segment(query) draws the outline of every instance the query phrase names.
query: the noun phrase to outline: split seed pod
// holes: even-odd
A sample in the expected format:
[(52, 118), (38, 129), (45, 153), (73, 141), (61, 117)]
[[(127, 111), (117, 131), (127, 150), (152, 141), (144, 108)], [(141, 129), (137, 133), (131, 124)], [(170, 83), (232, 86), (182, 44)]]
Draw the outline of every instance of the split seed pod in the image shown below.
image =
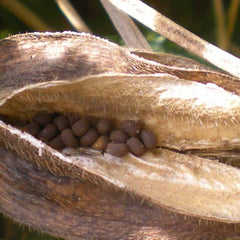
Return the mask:
[[(0, 121), (0, 141), (2, 146), (19, 157), (32, 162), (43, 169), (47, 169), (56, 175), (67, 176), (97, 182), (101, 181), (117, 189), (132, 193), (140, 197), (172, 211), (202, 218), (231, 223), (240, 223), (240, 169), (209, 159), (221, 157), (228, 159), (229, 155), (239, 159), (240, 141), (240, 80), (223, 73), (216, 72), (189, 59), (152, 53), (133, 52), (106, 41), (87, 34), (68, 33), (25, 34), (10, 37), (0, 42), (0, 83), (0, 116), (13, 122), (30, 121), (37, 112), (77, 113), (81, 116), (89, 115), (98, 118), (108, 118), (120, 123), (125, 120), (139, 120), (156, 135), (158, 148), (139, 157), (129, 154), (123, 157), (114, 157), (107, 153), (103, 154), (87, 149), (73, 155), (66, 155), (51, 148), (44, 143), (10, 125), (5, 121)], [(42, 63), (47, 60), (48, 65)]]

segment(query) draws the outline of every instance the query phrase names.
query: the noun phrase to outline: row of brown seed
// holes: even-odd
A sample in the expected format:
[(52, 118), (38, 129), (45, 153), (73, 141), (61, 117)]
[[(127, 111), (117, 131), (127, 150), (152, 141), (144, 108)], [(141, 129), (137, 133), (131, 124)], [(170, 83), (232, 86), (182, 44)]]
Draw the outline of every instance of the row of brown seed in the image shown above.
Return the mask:
[(141, 156), (148, 150), (155, 148), (157, 140), (153, 132), (147, 129), (142, 127), (142, 125), (139, 121), (127, 120), (123, 121), (119, 129), (115, 129), (113, 122), (107, 118), (97, 120), (91, 117), (85, 117), (81, 118), (74, 114), (59, 114), (39, 113), (33, 117), (33, 121), (26, 126), (26, 131), (55, 149), (60, 150), (67, 147), (75, 148), (80, 146), (83, 147), (90, 147), (94, 149), (107, 152), (115, 156), (120, 157), (125, 155), (129, 152), (137, 156)]

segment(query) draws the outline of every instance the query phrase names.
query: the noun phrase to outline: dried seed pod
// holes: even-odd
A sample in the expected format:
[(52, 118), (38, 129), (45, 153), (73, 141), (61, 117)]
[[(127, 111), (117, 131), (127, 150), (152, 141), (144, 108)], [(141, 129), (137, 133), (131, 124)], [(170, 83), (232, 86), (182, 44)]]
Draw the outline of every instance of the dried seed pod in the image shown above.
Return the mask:
[(54, 124), (50, 123), (51, 124), (46, 125), (40, 132), (38, 136), (38, 138), (44, 142), (47, 142), (54, 138), (57, 134), (58, 130), (57, 132), (57, 128)]
[(49, 142), (49, 146), (50, 146), (55, 149), (58, 150), (60, 150), (64, 148), (65, 146), (61, 139), (61, 135), (58, 135)]
[(27, 132), (35, 137), (37, 137), (40, 131), (41, 131), (41, 127), (36, 122), (32, 122), (32, 123), (27, 124), (26, 129)]
[(61, 135), (61, 140), (66, 147), (70, 147), (74, 148), (78, 146), (78, 140), (74, 135), (71, 130), (72, 129), (64, 129), (61, 134), (60, 137)]
[(112, 129), (112, 124), (111, 120), (107, 118), (102, 118), (104, 119), (100, 119), (98, 122), (96, 127), (99, 134), (108, 134)]
[(113, 130), (110, 134), (110, 140), (114, 142), (120, 143), (124, 143), (126, 142), (128, 138), (128, 134), (122, 130), (120, 129), (118, 130)]
[[(0, 114), (18, 120), (28, 120), (36, 110), (42, 111), (49, 110), (55, 111), (59, 109), (77, 112), (82, 115), (90, 111), (95, 116), (101, 117), (106, 116), (117, 120), (140, 118), (144, 125), (152, 127), (160, 144), (168, 149), (157, 150), (152, 154), (147, 152), (139, 162), (130, 154), (120, 165), (119, 161), (111, 161), (111, 168), (117, 171), (109, 171), (109, 155), (98, 156), (99, 154), (88, 156), (93, 160), (91, 165), (86, 160), (79, 166), (79, 175), (75, 167), (74, 156), (56, 156), (47, 149), (43, 151), (36, 151), (38, 145), (21, 135), (21, 131), (16, 131), (0, 120), (0, 140), (4, 147), (21, 159), (31, 155), (30, 161), (37, 163), (41, 162), (43, 168), (58, 174), (60, 167), (66, 175), (82, 178), (82, 171), (86, 170), (95, 178), (100, 177), (104, 181), (113, 183), (117, 189), (125, 185), (128, 190), (161, 206), (165, 206), (169, 209), (188, 215), (226, 222), (240, 222), (239, 205), (239, 191), (240, 173), (239, 169), (206, 159), (177, 152), (178, 149), (187, 150), (196, 149), (206, 151), (210, 154), (218, 150), (221, 157), (221, 149), (227, 149), (232, 154), (240, 145), (240, 120), (240, 81), (228, 75), (217, 72), (183, 59), (163, 56), (149, 52), (148, 59), (157, 59), (161, 64), (156, 63), (152, 64), (143, 58), (136, 58), (136, 54), (126, 49), (118, 47), (89, 35), (73, 34), (42, 34), (38, 33), (14, 36), (0, 42), (0, 48), (9, 54), (7, 58), (2, 54), (0, 55), (1, 69), (0, 93), (1, 99)], [(73, 64), (65, 64), (68, 69), (64, 71), (56, 66), (63, 63), (62, 55), (67, 56), (69, 50), (77, 52)], [(53, 59), (53, 54), (48, 58), (45, 45), (54, 50), (57, 42), (65, 46), (66, 40), (70, 47), (64, 48), (60, 58), (58, 53)], [(142, 174), (134, 174), (132, 166), (138, 171), (144, 174), (144, 184), (152, 189), (142, 186), (143, 181)], [(85, 59), (83, 65), (77, 64), (86, 52), (90, 57)], [(50, 63), (48, 72), (43, 61)], [(38, 58), (31, 58), (33, 52), (38, 54)], [(173, 64), (168, 68), (169, 59), (173, 59)], [(15, 48), (23, 53), (15, 55)], [(66, 82), (57, 83), (58, 77)], [(97, 43), (93, 54), (93, 46), (92, 42)], [(11, 64), (12, 59), (16, 60), (16, 65)], [(109, 60), (108, 52), (114, 57)], [(38, 73), (33, 76), (34, 68)], [(30, 49), (21, 46), (31, 46)], [(80, 78), (72, 81), (73, 77)], [(114, 74), (100, 74), (110, 72)], [(38, 42), (45, 43), (39, 46)], [(77, 66), (73, 71), (72, 66)], [(234, 155), (239, 159), (239, 154)], [(47, 81), (41, 82), (42, 78)]]
[(127, 140), (127, 145), (129, 149), (130, 152), (137, 156), (139, 156), (143, 155), (146, 151), (146, 149), (141, 141), (136, 137), (131, 137), (131, 138)]
[(94, 144), (98, 137), (98, 133), (96, 129), (92, 128), (90, 128), (86, 133), (86, 134), (81, 137), (80, 140), (80, 145), (84, 147), (87, 147), (92, 145), (93, 144)]
[(143, 129), (140, 134), (140, 137), (144, 144), (147, 149), (152, 149), (156, 147), (157, 141), (156, 137), (154, 133), (148, 129)]
[(59, 131), (63, 131), (65, 129), (69, 127), (69, 125), (68, 118), (66, 116), (62, 115), (58, 115), (55, 119), (54, 117), (53, 123), (55, 124)]
[(101, 135), (91, 147), (94, 149), (102, 151), (106, 149), (107, 145), (109, 142), (109, 137), (105, 135)]
[(80, 119), (78, 115), (73, 113), (69, 113), (67, 114), (66, 115), (66, 116), (68, 119), (70, 127), (71, 127)]
[(41, 112), (41, 113), (36, 114), (33, 119), (34, 121), (35, 122), (39, 124), (40, 126), (44, 127), (48, 124), (52, 122), (52, 115), (48, 113)]
[(107, 150), (106, 148), (107, 153), (108, 153), (114, 156), (119, 157), (125, 156), (129, 151), (128, 152), (128, 148), (126, 144), (124, 143), (109, 143), (107, 146)]
[(82, 119), (78, 121), (72, 126), (72, 130), (73, 134), (77, 136), (81, 136), (85, 134), (88, 130), (90, 128), (90, 124), (88, 120), (83, 118), (84, 119)]
[(142, 127), (140, 121), (128, 120), (126, 120), (122, 122), (121, 126), (122, 130), (123, 130), (129, 134), (131, 136), (137, 136), (141, 131)]

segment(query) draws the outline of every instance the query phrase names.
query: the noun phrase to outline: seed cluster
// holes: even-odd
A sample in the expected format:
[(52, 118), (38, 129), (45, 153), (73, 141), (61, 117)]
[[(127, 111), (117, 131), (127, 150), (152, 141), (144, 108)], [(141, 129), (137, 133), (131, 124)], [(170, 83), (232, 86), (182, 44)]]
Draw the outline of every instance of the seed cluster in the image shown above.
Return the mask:
[(26, 131), (35, 137), (46, 143), (53, 148), (59, 150), (68, 147), (74, 148), (79, 147), (90, 147), (97, 150), (107, 152), (115, 156), (120, 157), (124, 156), (130, 152), (137, 156), (141, 156), (148, 150), (155, 148), (157, 142), (155, 134), (150, 130), (143, 127), (140, 121), (128, 120), (123, 121), (118, 129), (116, 128), (111, 120), (107, 118), (100, 119), (98, 120), (92, 117), (80, 117), (74, 114), (61, 114), (39, 113), (34, 116), (33, 121), (26, 126)]

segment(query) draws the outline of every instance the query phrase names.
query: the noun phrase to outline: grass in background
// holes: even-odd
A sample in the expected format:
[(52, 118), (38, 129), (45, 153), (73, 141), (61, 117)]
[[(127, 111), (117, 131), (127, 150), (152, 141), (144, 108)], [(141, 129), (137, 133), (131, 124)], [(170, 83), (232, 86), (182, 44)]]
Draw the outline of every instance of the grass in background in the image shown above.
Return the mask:
[(46, 234), (43, 234), (39, 232), (31, 230), (26, 226), (20, 226), (19, 224), (12, 222), (14, 221), (10, 219), (1, 215), (0, 216), (0, 240), (56, 240), (57, 238), (52, 237)]

